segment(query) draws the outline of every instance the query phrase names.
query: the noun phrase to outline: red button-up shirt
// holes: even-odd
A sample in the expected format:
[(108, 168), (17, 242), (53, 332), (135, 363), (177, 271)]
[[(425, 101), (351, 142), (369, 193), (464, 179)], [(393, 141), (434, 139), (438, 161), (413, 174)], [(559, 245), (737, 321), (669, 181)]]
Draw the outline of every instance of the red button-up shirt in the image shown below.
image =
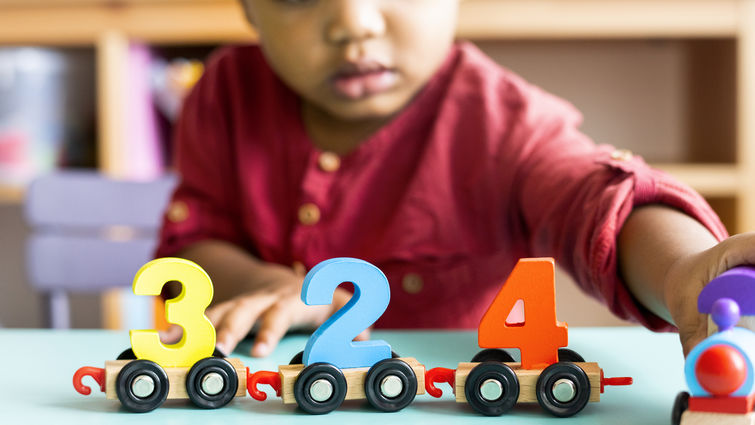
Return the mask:
[(617, 275), (617, 234), (634, 206), (661, 202), (681, 210), (705, 224), (718, 239), (727, 234), (716, 215), (698, 194), (663, 173), (649, 168), (640, 158), (604, 145), (598, 146), (578, 130), (582, 117), (570, 104), (538, 89), (491, 61), (471, 44), (458, 44), (430, 82), (401, 113), (352, 152), (339, 158), (315, 148), (302, 125), (299, 98), (276, 77), (257, 46), (225, 48), (210, 60), (206, 73), (188, 98), (177, 128), (177, 167), (182, 177), (166, 217), (157, 256), (171, 255), (190, 243), (209, 238), (231, 241), (266, 261), (289, 265), (299, 261), (309, 268), (330, 257), (353, 256), (374, 263), (386, 274), (391, 285), (391, 303), (376, 327), (474, 328), (519, 257), (553, 256), (587, 292), (603, 301), (620, 317), (634, 319), (653, 329), (668, 328), (666, 323), (637, 304)]

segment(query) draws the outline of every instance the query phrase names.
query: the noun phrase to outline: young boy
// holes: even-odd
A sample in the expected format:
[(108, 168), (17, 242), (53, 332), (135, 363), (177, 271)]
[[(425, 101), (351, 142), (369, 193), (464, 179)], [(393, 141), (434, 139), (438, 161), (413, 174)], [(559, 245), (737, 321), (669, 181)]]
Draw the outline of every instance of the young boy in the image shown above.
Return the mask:
[(347, 291), (339, 288), (330, 307), (305, 307), (298, 298), (305, 270), (330, 257), (351, 256), (370, 261), (386, 273), (392, 286), (391, 304), (375, 326), (395, 328), (418, 327), (473, 328), (519, 257), (553, 256), (588, 292), (605, 302), (616, 314), (657, 330), (677, 325), (685, 353), (705, 335), (706, 323), (696, 310), (696, 296), (709, 280), (732, 266), (755, 262), (755, 234), (728, 236), (720, 221), (698, 194), (626, 152), (595, 145), (577, 130), (581, 117), (569, 104), (541, 91), (489, 60), (470, 44), (453, 44), (458, 0), (245, 0), (243, 5), (260, 38), (260, 47), (229, 47), (216, 55), (185, 105), (177, 133), (177, 167), (183, 177), (166, 215), (158, 256), (176, 255), (196, 261), (208, 271), (215, 285), (215, 304), (206, 312), (217, 328), (219, 347), (230, 352), (256, 323), (259, 327), (251, 355), (267, 356), (290, 326), (318, 325), (351, 297)]

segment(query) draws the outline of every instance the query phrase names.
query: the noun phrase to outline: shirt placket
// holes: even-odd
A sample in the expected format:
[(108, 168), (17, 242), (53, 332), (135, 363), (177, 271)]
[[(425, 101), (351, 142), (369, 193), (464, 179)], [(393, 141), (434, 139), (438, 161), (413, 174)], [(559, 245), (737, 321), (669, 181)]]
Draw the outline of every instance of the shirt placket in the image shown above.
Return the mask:
[(331, 204), (332, 189), (341, 165), (340, 157), (332, 152), (314, 150), (307, 161), (307, 167), (301, 183), (300, 197), (296, 207), (295, 222), (293, 226), (291, 245), (295, 264), (299, 263), (311, 267), (311, 261), (320, 261), (316, 258), (326, 251), (327, 243), (327, 226), (332, 223), (332, 219), (329, 215), (335, 211)]

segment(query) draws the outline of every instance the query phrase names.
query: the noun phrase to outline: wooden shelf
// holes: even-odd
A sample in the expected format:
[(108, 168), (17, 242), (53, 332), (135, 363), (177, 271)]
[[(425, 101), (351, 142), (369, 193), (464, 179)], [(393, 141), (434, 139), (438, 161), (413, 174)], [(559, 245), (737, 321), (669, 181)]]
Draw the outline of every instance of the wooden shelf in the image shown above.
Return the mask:
[(102, 0), (72, 1), (37, 0), (30, 3), (25, 2), (9, 6), (3, 5), (0, 15), (0, 44), (95, 45), (104, 34), (115, 31), (128, 37), (155, 43), (188, 44), (193, 43), (213, 43), (254, 40), (254, 35), (245, 20), (238, 0), (207, 0), (141, 1), (132, 0), (115, 2)]
[(734, 197), (738, 195), (740, 189), (742, 176), (738, 166), (731, 164), (652, 164), (652, 166), (658, 168), (667, 172), (681, 181), (687, 184), (704, 196), (709, 197)]
[(475, 39), (501, 39), (512, 38), (543, 39), (566, 38), (677, 38), (714, 37), (732, 37), (736, 35), (740, 24), (739, 14), (742, 0), (568, 0), (465, 0), (461, 5), (458, 33), (461, 37)]
[[(465, 0), (461, 5), (458, 34), (462, 38), (489, 39), (618, 38), (664, 38), (735, 37), (741, 24), (740, 13), (744, 0)], [(116, 30), (130, 37), (154, 43), (209, 43), (250, 41), (256, 37), (245, 20), (238, 0), (27, 0), (6, 0), (1, 7), (0, 22), (0, 44), (90, 45), (96, 43), (103, 33)]]
[[(659, 163), (651, 165), (667, 172), (687, 184), (706, 197), (733, 197), (737, 196), (741, 183), (742, 174), (737, 166), (733, 164), (679, 164)], [(21, 203), (24, 196), (24, 190), (16, 187), (6, 187), (0, 186), (0, 203)]]
[(0, 204), (18, 204), (22, 203), (24, 196), (24, 191), (22, 188), (9, 186), (4, 186), (0, 185)]

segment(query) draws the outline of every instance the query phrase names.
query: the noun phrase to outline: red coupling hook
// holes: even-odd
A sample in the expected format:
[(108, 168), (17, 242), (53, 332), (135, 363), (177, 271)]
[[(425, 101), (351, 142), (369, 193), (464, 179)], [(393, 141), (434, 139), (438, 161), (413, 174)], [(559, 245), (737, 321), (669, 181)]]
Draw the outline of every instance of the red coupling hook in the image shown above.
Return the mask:
[(455, 390), (455, 374), (456, 370), (452, 369), (437, 367), (427, 371), (425, 375), (425, 388), (428, 394), (436, 398), (442, 397), (442, 390), (435, 386), (436, 383), (447, 383), (451, 386), (452, 390)]
[(85, 385), (83, 385), (82, 380), (85, 376), (91, 376), (99, 385), (102, 392), (106, 392), (105, 383), (105, 369), (85, 366), (78, 369), (73, 376), (73, 385), (77, 392), (83, 395), (87, 395), (91, 394), (91, 388)]
[(247, 368), (247, 390), (251, 397), (259, 401), (265, 401), (267, 398), (267, 394), (258, 389), (258, 385), (269, 385), (276, 391), (276, 395), (280, 398), (282, 388), (280, 375), (278, 372), (260, 371), (253, 374), (249, 374), (249, 368)]

